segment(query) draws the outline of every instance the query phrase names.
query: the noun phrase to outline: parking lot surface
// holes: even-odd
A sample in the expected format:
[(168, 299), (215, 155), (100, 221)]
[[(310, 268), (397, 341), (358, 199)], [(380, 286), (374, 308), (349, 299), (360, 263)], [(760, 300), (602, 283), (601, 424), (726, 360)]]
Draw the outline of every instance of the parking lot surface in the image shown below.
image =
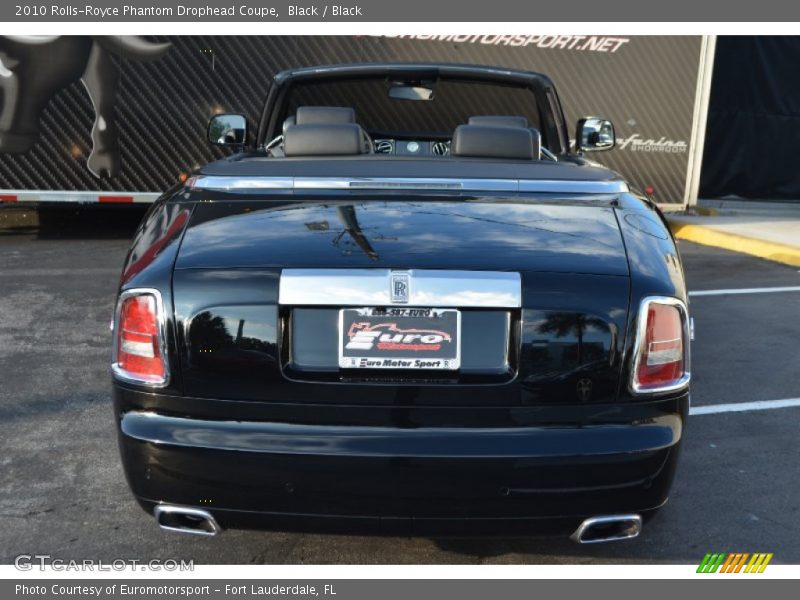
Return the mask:
[[(0, 564), (10, 564), (18, 554), (47, 554), (57, 559), (192, 559), (197, 563), (698, 563), (706, 552), (773, 552), (775, 563), (800, 563), (800, 485), (799, 470), (800, 407), (694, 415), (689, 421), (676, 483), (669, 503), (637, 539), (621, 543), (581, 546), (562, 538), (449, 540), (228, 531), (212, 539), (161, 532), (130, 496), (118, 457), (110, 398), (110, 319), (118, 278), (129, 239), (141, 213), (57, 211), (36, 220), (0, 218)], [(716, 293), (691, 297), (691, 311), (696, 323), (696, 340), (693, 344), (693, 407), (800, 398), (800, 291), (760, 292), (740, 294)], [(692, 291), (800, 287), (799, 270), (732, 253), (680, 242), (689, 285)]]

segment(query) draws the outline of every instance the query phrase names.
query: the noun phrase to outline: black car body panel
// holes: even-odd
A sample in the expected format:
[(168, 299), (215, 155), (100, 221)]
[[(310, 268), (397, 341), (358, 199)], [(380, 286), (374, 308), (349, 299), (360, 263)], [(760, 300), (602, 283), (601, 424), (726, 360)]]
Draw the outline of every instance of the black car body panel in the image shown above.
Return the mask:
[[(645, 514), (664, 504), (674, 474), (688, 399), (683, 397), (646, 403), (621, 410), (614, 405), (498, 408), (376, 407), (252, 403), (148, 394), (117, 388), (114, 403), (122, 413), (120, 442), (130, 484), (140, 502), (149, 509), (165, 499), (172, 503), (197, 507), (201, 498), (223, 526), (265, 526), (278, 528), (418, 534), (521, 534), (554, 531), (571, 532), (587, 514), (630, 512)], [(192, 413), (192, 419), (167, 415)]]
[[(583, 520), (596, 515), (651, 514), (667, 501), (689, 407), (688, 370), (678, 386), (650, 393), (631, 385), (641, 342), (641, 312), (645, 298), (665, 298), (686, 307), (687, 297), (679, 255), (659, 210), (626, 187), (618, 175), (567, 153), (558, 162), (451, 158), (427, 160), (376, 157), (271, 158), (258, 148), (201, 168), (186, 184), (169, 191), (149, 211), (136, 236), (121, 276), (120, 294), (157, 293), (163, 304), (164, 357), (170, 375), (161, 385), (114, 379), (114, 401), (120, 448), (128, 482), (142, 507), (177, 506), (209, 512), (221, 526), (432, 534), (468, 533), (495, 534), (574, 530)], [(519, 282), (516, 302), (487, 303), (468, 299), (459, 309), (460, 366), (457, 370), (349, 369), (340, 367), (340, 309), (376, 304), (353, 291), (345, 304), (316, 295), (313, 300), (287, 302), (281, 292), (288, 272), (328, 273), (401, 273), (413, 283), (421, 273), (441, 277), (507, 274)], [(281, 114), (275, 103), (292, 76), (282, 74), (267, 104)], [(261, 126), (260, 139), (273, 132), (275, 119), (270, 111)], [(555, 94), (547, 78), (530, 76), (542, 93)], [(559, 109), (549, 116), (556, 138), (564, 120)]]
[[(372, 194), (344, 201), (330, 198), (261, 199), (258, 203), (218, 202), (199, 205), (186, 232), (175, 269), (256, 267), (261, 268), (408, 268), (540, 271), (628, 276), (628, 267), (622, 239), (612, 207), (537, 203), (535, 198), (457, 198), (453, 200), (446, 197), (381, 198)], [(217, 240), (228, 240), (222, 247)]]
[[(260, 269), (187, 269), (174, 272), (176, 320), (181, 325), (178, 346), (183, 350), (180, 363), (186, 394), (224, 398), (281, 402), (336, 402), (354, 404), (397, 404), (399, 392), (391, 385), (392, 375), (386, 376), (388, 386), (366, 387), (356, 380), (345, 390), (336, 362), (337, 309), (328, 307), (280, 309), (277, 303), (279, 274), (275, 271)], [(523, 279), (523, 297), (526, 304), (521, 311), (473, 310), (464, 326), (465, 358), (469, 359), (457, 377), (419, 387), (404, 386), (401, 397), (411, 405), (421, 404), (458, 405), (522, 405), (534, 402), (571, 402), (579, 399), (575, 381), (590, 376), (596, 384), (591, 395), (580, 398), (584, 402), (613, 401), (616, 397), (623, 355), (628, 297), (628, 278), (622, 277), (549, 273), (529, 273)], [(499, 372), (486, 368), (487, 341), (480, 326), (499, 313), (508, 313), (518, 332), (509, 342), (510, 371)], [(296, 357), (303, 348), (303, 340), (279, 349), (280, 334), (288, 340), (300, 319), (315, 319), (313, 346), (319, 356), (316, 368), (298, 369)], [(551, 386), (567, 387), (573, 382), (569, 393), (549, 394)], [(477, 386), (471, 394), (469, 388), (453, 383)], [(256, 338), (250, 334), (251, 329), (260, 333)], [(334, 382), (336, 390), (323, 384)], [(300, 382), (317, 386), (298, 386)], [(238, 385), (229, 385), (232, 377)]]

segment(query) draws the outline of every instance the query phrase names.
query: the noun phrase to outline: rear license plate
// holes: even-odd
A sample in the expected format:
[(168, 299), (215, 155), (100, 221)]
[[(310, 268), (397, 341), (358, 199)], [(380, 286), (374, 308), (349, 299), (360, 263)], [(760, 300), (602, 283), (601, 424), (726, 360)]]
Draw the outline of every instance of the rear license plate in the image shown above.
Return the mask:
[(339, 321), (339, 367), (350, 369), (407, 369), (458, 370), (460, 366), (460, 345), (461, 313), (454, 309), (414, 308), (348, 308), (340, 310)]

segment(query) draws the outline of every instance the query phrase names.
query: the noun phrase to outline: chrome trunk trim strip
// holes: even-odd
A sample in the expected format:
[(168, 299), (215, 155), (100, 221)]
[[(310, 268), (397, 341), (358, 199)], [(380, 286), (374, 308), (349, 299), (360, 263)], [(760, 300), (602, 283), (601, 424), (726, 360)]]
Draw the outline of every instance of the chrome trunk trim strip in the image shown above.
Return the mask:
[(266, 190), (429, 190), (543, 193), (588, 194), (619, 193), (629, 192), (629, 186), (621, 180), (603, 181), (511, 179), (401, 178), (349, 178), (327, 177), (254, 177), (204, 176), (191, 177), (188, 185), (192, 189), (202, 189), (223, 191)]
[(518, 272), (505, 272), (403, 269), (402, 274), (408, 274), (408, 301), (400, 303), (392, 301), (392, 271), (388, 269), (284, 269), (281, 274), (279, 289), (279, 304), (297, 306), (389, 306), (394, 305), (415, 307), (458, 308), (520, 308), (522, 303), (521, 278)]
[(267, 177), (242, 177), (220, 176), (197, 176), (189, 179), (187, 183), (191, 189), (238, 190), (282, 189), (291, 189), (294, 184), (293, 178)]
[(628, 184), (621, 180), (601, 181), (553, 180), (519, 180), (519, 192), (534, 193), (574, 193), (585, 194), (622, 193), (630, 192)]

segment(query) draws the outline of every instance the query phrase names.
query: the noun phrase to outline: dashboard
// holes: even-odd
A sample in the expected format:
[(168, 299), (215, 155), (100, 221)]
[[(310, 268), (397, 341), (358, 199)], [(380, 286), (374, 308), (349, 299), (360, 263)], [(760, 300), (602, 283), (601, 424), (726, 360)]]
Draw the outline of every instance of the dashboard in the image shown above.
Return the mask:
[(374, 139), (375, 154), (383, 154), (401, 156), (449, 156), (451, 141), (409, 140), (381, 139)]

